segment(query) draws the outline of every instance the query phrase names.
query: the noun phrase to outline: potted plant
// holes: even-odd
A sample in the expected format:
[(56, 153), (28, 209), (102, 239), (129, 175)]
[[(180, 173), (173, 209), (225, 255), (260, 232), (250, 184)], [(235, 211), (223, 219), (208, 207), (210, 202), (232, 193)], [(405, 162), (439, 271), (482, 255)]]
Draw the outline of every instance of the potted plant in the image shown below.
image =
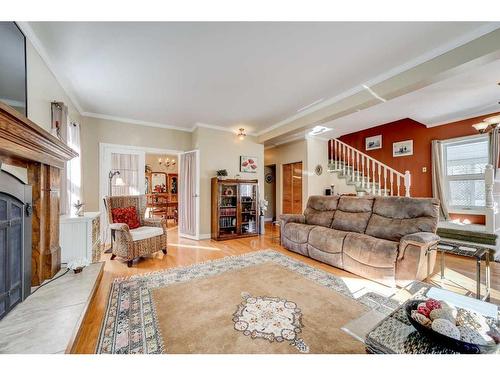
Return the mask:
[(217, 178), (220, 180), (225, 179), (223, 178), (228, 176), (228, 173), (226, 169), (216, 170)]

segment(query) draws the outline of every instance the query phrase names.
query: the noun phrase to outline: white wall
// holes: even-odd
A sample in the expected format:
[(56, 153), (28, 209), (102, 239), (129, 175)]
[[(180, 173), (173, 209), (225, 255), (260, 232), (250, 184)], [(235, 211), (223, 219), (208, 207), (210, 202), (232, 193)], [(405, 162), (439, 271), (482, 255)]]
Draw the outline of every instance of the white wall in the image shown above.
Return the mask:
[[(307, 190), (308, 196), (315, 195), (325, 195), (325, 189), (330, 187), (333, 182), (333, 178), (332, 174), (328, 172), (328, 141), (316, 138), (306, 138), (307, 161), (304, 173), (307, 174)], [(320, 164), (323, 170), (322, 174), (318, 176), (315, 172), (315, 168)]]
[[(257, 143), (256, 138), (248, 135), (241, 141), (234, 133), (206, 128), (197, 128), (193, 134), (192, 148), (200, 150), (200, 236), (207, 237), (211, 232), (211, 178), (216, 176), (216, 171), (220, 169), (226, 169), (228, 172), (228, 177), (233, 178), (236, 174), (240, 175), (241, 179), (258, 179), (259, 187), (259, 197), (263, 197), (264, 159), (264, 149), (263, 145)], [(258, 168), (257, 173), (243, 173), (239, 171), (240, 160), (240, 156), (252, 156), (256, 158), (258, 163)]]
[(29, 40), (27, 38), (26, 43), (27, 75), (27, 92), (28, 118), (44, 129), (50, 132), (51, 124), (51, 101), (58, 101), (64, 102), (68, 107), (68, 113), (71, 120), (80, 123), (82, 119), (76, 107), (54, 76), (45, 63)]
[(308, 183), (307, 164), (307, 145), (305, 140), (301, 140), (266, 149), (265, 152), (265, 165), (276, 165), (276, 215), (278, 216), (282, 214), (282, 193), (283, 189), (282, 168), (283, 164), (298, 162), (302, 162), (303, 166), (302, 191), (302, 199), (303, 209), (304, 209), (308, 196)]

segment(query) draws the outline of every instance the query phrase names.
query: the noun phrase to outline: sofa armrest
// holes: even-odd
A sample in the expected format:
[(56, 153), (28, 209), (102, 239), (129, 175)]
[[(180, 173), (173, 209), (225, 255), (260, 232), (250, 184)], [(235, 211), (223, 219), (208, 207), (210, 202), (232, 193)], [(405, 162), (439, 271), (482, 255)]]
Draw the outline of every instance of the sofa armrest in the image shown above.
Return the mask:
[(301, 214), (283, 214), (279, 216), (281, 223), (281, 229), (283, 230), (286, 224), (289, 223), (305, 223), (305, 216)]
[(429, 232), (418, 232), (401, 237), (399, 251), (396, 264), (396, 282), (398, 286), (406, 286), (411, 282), (417, 280), (424, 280), (433, 272), (436, 259), (436, 251), (430, 251), (435, 249), (440, 239), (436, 234)]
[[(109, 224), (109, 226), (113, 234), (113, 231), (116, 231), (115, 236), (119, 236), (123, 237), (123, 239), (127, 241), (132, 242), (132, 238), (129, 227), (127, 224), (123, 223), (113, 223)], [(112, 238), (113, 240), (113, 235)]]
[(109, 227), (111, 230), (124, 231), (129, 232), (129, 227), (127, 224), (123, 223), (111, 223), (109, 226)]
[(153, 219), (147, 218), (149, 219), (144, 219), (144, 226), (146, 226), (159, 227), (163, 229), (164, 234), (168, 233), (167, 232), (167, 223), (165, 219)]
[(429, 232), (419, 232), (415, 233), (406, 235), (401, 238), (401, 243), (405, 242), (408, 243), (414, 244), (418, 246), (430, 246), (435, 244), (435, 243), (439, 242), (440, 238), (437, 234)]

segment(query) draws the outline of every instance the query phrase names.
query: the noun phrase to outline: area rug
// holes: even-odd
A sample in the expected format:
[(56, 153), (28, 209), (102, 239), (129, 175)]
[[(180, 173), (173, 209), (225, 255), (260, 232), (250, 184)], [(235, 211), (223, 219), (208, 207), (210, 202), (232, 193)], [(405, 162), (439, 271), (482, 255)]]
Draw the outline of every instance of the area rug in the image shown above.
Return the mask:
[(265, 250), (153, 273), (114, 280), (97, 348), (97, 353), (121, 354), (136, 353), (365, 353), (364, 345), (341, 329), (347, 323), (373, 309), (390, 303), (386, 297), (370, 292), (355, 298), (342, 279), (275, 251)]

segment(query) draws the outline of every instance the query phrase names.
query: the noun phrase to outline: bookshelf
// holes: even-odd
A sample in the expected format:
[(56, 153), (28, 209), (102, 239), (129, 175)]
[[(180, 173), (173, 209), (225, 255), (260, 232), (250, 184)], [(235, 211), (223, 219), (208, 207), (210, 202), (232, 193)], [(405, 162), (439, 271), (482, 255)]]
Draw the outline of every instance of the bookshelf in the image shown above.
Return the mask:
[(258, 222), (259, 218), (258, 195), (258, 180), (244, 180), (228, 179), (220, 180), (215, 177), (211, 179), (212, 199), (211, 232), (212, 239), (221, 240), (252, 236), (258, 235)]

